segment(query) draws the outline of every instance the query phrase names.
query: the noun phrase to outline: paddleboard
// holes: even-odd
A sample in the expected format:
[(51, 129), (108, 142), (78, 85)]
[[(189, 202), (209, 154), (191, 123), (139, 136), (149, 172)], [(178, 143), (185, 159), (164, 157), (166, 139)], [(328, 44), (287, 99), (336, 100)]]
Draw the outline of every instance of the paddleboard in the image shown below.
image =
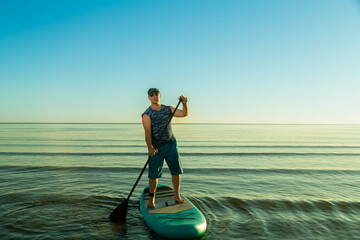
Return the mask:
[(186, 203), (179, 204), (175, 202), (173, 189), (167, 186), (162, 185), (158, 185), (155, 197), (155, 208), (149, 208), (147, 207), (149, 196), (149, 188), (145, 186), (140, 198), (140, 211), (147, 224), (153, 231), (162, 236), (168, 238), (181, 239), (192, 238), (200, 236), (205, 232), (207, 225), (206, 220), (202, 213), (184, 196), (181, 193), (181, 197), (186, 200)]

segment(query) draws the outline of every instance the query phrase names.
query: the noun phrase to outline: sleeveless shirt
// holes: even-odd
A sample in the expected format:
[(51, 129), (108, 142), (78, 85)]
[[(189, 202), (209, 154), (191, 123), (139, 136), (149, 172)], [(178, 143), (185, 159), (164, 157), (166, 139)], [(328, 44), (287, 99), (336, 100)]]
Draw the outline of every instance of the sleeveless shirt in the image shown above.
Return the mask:
[(161, 110), (159, 111), (155, 110), (150, 107), (141, 115), (145, 114), (149, 116), (151, 120), (151, 133), (152, 145), (154, 146), (158, 143), (158, 147), (165, 145), (172, 141), (174, 137), (172, 130), (171, 124), (170, 122), (165, 133), (160, 142), (159, 144), (158, 141), (160, 137), (168, 122), (172, 112), (170, 107), (165, 105), (161, 105)]

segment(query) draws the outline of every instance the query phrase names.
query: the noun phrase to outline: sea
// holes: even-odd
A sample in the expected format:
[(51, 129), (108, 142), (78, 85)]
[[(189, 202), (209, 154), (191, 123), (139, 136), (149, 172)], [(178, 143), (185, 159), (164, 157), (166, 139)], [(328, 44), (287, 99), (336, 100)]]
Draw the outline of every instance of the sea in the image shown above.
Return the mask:
[[(208, 223), (206, 234), (196, 239), (299, 239), (360, 239), (360, 125), (295, 125), (273, 124), (207, 124), (173, 123), (173, 130), (177, 140), (183, 169), (181, 192), (201, 210)], [(148, 157), (142, 124), (16, 123), (1, 123), (0, 128), (0, 239), (155, 239), (164, 239), (148, 228), (139, 211), (139, 199), (141, 191), (149, 183), (145, 172), (130, 199), (126, 222), (115, 224), (109, 221), (107, 216), (127, 197)], [(158, 183), (171, 186), (171, 175), (165, 163), (163, 176)]]

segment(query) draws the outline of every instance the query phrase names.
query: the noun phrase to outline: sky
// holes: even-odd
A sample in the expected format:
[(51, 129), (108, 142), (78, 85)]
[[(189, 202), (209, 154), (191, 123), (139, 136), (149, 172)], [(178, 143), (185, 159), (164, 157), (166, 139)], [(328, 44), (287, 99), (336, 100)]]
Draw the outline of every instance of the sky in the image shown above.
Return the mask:
[(121, 1), (109, 0), (96, 1), (92, 0), (31, 0), (0, 0), (0, 122), (79, 122), (140, 123), (142, 114), (150, 103), (147, 97), (147, 88), (158, 87), (162, 93), (161, 103), (176, 106), (180, 94), (188, 97), (189, 117), (173, 121), (187, 123), (251, 123), (360, 124), (360, 1), (356, 0), (271, 0), (184, 0), (180, 1), (154, 0)]

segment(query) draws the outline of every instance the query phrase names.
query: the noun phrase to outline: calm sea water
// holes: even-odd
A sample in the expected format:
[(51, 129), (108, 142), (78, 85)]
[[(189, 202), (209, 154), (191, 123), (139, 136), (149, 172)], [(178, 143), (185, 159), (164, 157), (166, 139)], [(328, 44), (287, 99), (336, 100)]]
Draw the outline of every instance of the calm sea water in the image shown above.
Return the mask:
[[(201, 239), (360, 239), (360, 125), (242, 125), (200, 124), (174, 124), (173, 129), (178, 141), (184, 172), (182, 176), (182, 191), (204, 214), (208, 222), (207, 232)], [(142, 188), (147, 185), (147, 174), (143, 176), (131, 199), (126, 224), (115, 224), (108, 222), (108, 216), (114, 208), (126, 198), (147, 158), (142, 125), (138, 124), (0, 124), (0, 239), (163, 239), (148, 229), (139, 212), (138, 201)], [(171, 185), (171, 177), (167, 167), (159, 183)]]

